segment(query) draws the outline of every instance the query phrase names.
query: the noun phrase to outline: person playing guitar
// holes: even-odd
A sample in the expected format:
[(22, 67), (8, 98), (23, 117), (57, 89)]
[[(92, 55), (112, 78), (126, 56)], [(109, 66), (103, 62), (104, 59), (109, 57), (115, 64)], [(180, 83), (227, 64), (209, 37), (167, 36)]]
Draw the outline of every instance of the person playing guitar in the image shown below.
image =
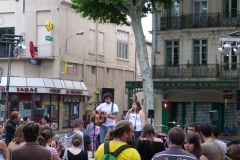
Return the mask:
[[(96, 109), (95, 114), (95, 122), (101, 122), (97, 125), (100, 125), (100, 142), (101, 144), (104, 143), (104, 139), (107, 132), (109, 128), (113, 128), (116, 122), (117, 113), (119, 112), (118, 106), (112, 102), (113, 97), (112, 96), (110, 93), (105, 93), (103, 96), (105, 103), (100, 104)], [(105, 121), (105, 120), (99, 119), (100, 117), (99, 113), (104, 113), (106, 114), (101, 114), (102, 117), (103, 115), (106, 119), (106, 121), (105, 123), (101, 123)]]

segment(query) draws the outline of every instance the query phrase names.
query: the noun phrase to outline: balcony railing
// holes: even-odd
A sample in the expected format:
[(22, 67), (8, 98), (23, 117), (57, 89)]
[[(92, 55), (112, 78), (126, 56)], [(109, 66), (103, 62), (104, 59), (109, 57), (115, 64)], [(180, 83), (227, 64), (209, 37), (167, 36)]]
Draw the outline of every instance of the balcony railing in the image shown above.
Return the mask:
[[(38, 48), (38, 52), (35, 52), (35, 57), (38, 58), (50, 58), (54, 56), (53, 51), (53, 45), (41, 45), (37, 46)], [(9, 48), (6, 46), (0, 46), (0, 58), (8, 58), (8, 56)], [(21, 57), (27, 58), (31, 58), (31, 55), (29, 50), (29, 46), (26, 46), (26, 49), (22, 55), (21, 53)], [(12, 47), (11, 53), (11, 57), (15, 57), (13, 55), (13, 52), (14, 48)]]
[(153, 79), (189, 79), (204, 78), (208, 78), (227, 79), (238, 79), (239, 70), (239, 64), (233, 63), (232, 64), (228, 64), (222, 68), (220, 64), (195, 65), (185, 65), (187, 64), (171, 66), (159, 65), (153, 65)]
[(161, 30), (174, 30), (183, 29), (202, 28), (221, 27), (236, 27), (240, 26), (240, 12), (230, 13), (226, 14), (225, 12), (223, 13), (215, 13), (195, 14), (189, 14), (176, 17), (161, 17), (160, 22)]
[[(38, 52), (35, 52), (35, 57), (38, 58), (43, 58), (52, 57), (54, 56), (53, 51), (53, 45), (39, 45), (37, 46), (38, 48)], [(24, 54), (21, 55), (21, 57), (29, 57), (30, 59), (31, 55), (29, 50), (29, 46), (26, 46), (26, 50)]]

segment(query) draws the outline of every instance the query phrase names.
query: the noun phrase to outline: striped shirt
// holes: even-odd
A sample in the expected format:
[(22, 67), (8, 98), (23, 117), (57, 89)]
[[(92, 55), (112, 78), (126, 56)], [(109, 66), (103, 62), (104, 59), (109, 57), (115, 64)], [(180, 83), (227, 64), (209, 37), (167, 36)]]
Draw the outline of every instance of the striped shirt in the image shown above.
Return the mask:
[(174, 160), (198, 160), (195, 156), (185, 151), (181, 148), (175, 147), (170, 147), (169, 149), (158, 153), (153, 156), (152, 160), (167, 160), (165, 159)]

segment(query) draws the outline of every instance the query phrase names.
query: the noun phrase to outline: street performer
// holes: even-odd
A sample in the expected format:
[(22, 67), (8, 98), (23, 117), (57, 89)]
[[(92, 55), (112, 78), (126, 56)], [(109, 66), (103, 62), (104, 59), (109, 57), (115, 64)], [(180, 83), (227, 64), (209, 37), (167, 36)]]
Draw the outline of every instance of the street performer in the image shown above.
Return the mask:
[[(119, 111), (118, 107), (115, 103), (111, 102), (113, 101), (113, 98), (111, 94), (109, 93), (105, 93), (103, 96), (105, 103), (100, 104), (96, 109), (95, 114), (95, 124), (100, 125), (100, 142), (101, 144), (104, 143), (104, 139), (106, 134), (108, 130), (108, 129), (113, 128), (116, 123), (116, 120), (117, 114)], [(106, 118), (104, 119), (102, 124), (96, 123), (96, 121), (102, 122), (102, 120), (99, 120), (99, 116), (100, 117)], [(98, 114), (101, 113), (101, 115)]]

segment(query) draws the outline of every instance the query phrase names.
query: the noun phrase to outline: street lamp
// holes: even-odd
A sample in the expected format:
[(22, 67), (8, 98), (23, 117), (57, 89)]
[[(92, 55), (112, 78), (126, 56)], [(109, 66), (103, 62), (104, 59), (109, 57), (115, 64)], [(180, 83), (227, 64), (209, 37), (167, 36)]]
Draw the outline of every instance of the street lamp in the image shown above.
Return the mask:
[(16, 47), (14, 51), (16, 52), (13, 54), (17, 54), (19, 52), (18, 49), (21, 48), (25, 48), (23, 47), (22, 47), (20, 43), (23, 41), (23, 35), (18, 35), (6, 34), (2, 34), (0, 41), (0, 43), (2, 43), (9, 44), (8, 61), (8, 65), (7, 78), (6, 95), (6, 101), (5, 110), (6, 112), (5, 117), (5, 121), (8, 115), (8, 98), (10, 81), (11, 64), (11, 59), (10, 57), (11, 53), (11, 49), (12, 45)]
[(65, 51), (67, 51), (67, 43), (68, 39), (69, 39), (75, 36), (79, 35), (83, 35), (84, 33), (84, 31), (81, 31), (77, 33), (76, 34), (71, 36), (66, 39), (65, 47)]

